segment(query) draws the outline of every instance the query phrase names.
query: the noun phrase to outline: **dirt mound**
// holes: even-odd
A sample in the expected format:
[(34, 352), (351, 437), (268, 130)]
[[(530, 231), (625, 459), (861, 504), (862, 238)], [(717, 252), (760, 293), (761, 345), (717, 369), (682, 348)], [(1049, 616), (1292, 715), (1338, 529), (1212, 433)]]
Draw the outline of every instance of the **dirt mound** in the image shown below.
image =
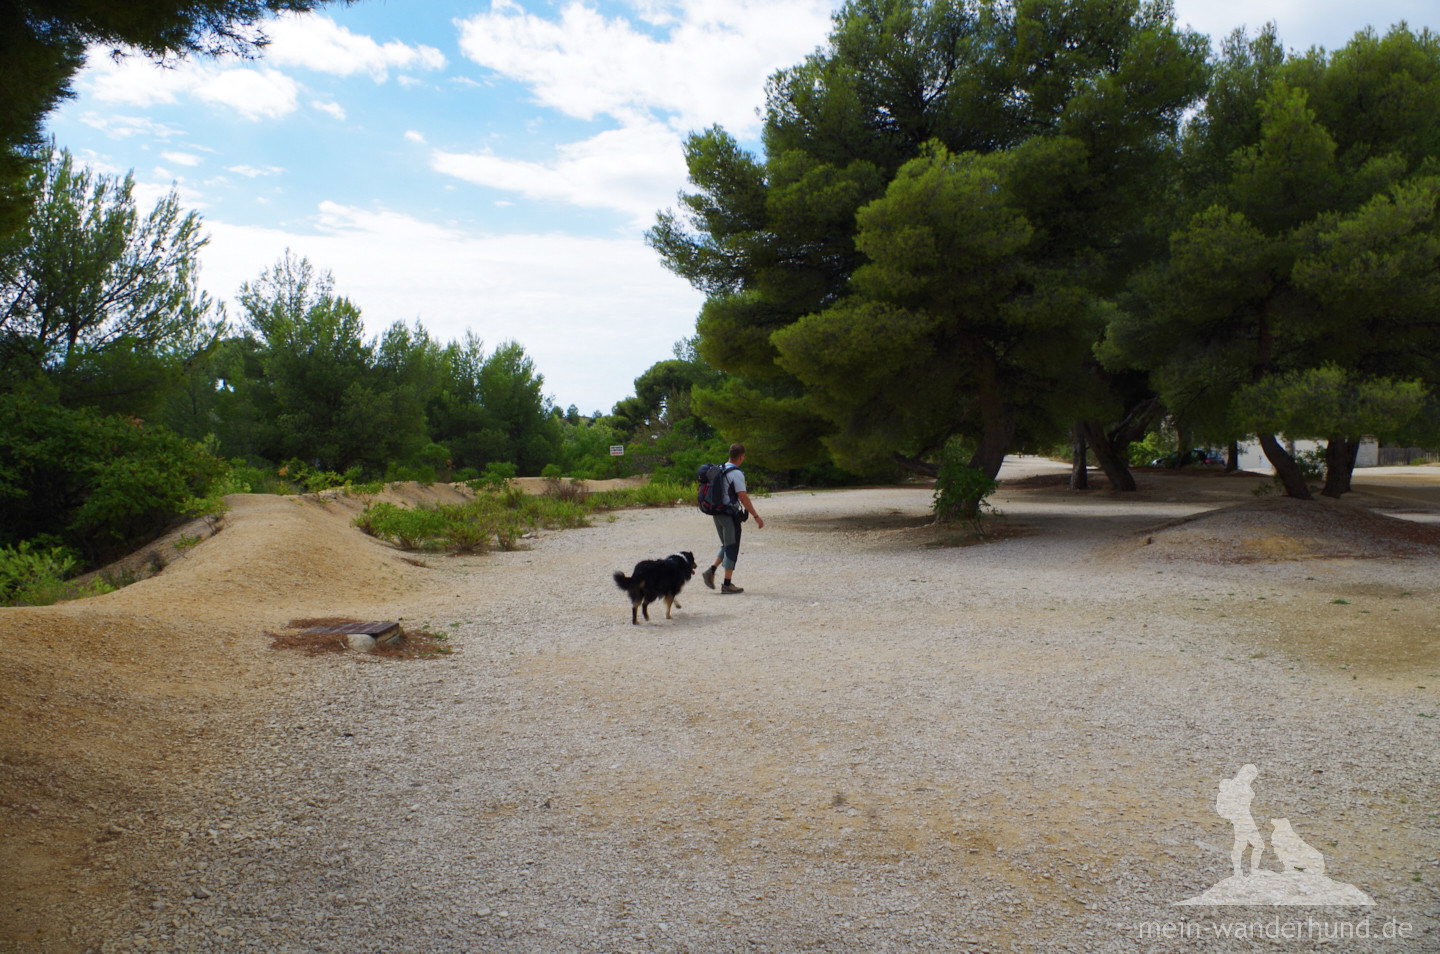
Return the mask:
[[(68, 889), (101, 892), (114, 875), (106, 862), (131, 829), (150, 816), (172, 770), (183, 770), (192, 782), (226, 758), (226, 733), (261, 695), (255, 688), (269, 679), (270, 631), (293, 617), (351, 615), (382, 618), (392, 598), (413, 594), (430, 579), (399, 552), (362, 533), (350, 523), (356, 501), (235, 494), (215, 536), (199, 523), (180, 528), (130, 557), (130, 564), (163, 567), (158, 574), (106, 595), (47, 607), (0, 608), (0, 825), (8, 834), (0, 843), (0, 889), (14, 907), (13, 937), (65, 924), (65, 912), (53, 907)], [(415, 503), (445, 493), (402, 487), (387, 491), (398, 502)]]
[(1220, 563), (1245, 563), (1282, 560), (1399, 558), (1440, 555), (1440, 526), (1403, 520), (1375, 512), (1359, 504), (1327, 500), (1303, 501), (1286, 498), (1264, 498), (1190, 516), (1140, 532), (1124, 550), (1144, 560), (1165, 559)]

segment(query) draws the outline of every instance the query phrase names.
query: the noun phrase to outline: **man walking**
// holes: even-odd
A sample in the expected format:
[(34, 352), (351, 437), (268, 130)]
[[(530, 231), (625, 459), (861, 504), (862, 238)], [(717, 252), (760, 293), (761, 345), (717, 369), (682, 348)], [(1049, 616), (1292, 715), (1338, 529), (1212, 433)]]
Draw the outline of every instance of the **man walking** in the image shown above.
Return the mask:
[(713, 518), (721, 543), (721, 548), (712, 566), (701, 574), (706, 586), (714, 590), (716, 570), (724, 563), (724, 577), (720, 592), (724, 594), (738, 594), (745, 591), (733, 583), (732, 577), (738, 557), (742, 523), (747, 514), (755, 518), (757, 529), (764, 527), (764, 521), (755, 510), (747, 492), (744, 474), (740, 467), (745, 457), (744, 444), (736, 443), (729, 448), (729, 461), (718, 478), (728, 484), (722, 498), (729, 504), (730, 513), (714, 514)]

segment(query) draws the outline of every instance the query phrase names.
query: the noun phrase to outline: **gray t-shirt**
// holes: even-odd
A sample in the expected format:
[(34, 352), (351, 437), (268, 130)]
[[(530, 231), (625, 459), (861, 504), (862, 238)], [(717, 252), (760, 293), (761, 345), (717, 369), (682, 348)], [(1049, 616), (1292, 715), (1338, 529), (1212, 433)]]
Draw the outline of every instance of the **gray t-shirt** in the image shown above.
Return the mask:
[(734, 506), (739, 510), (744, 508), (739, 501), (738, 494), (747, 490), (743, 472), (737, 466), (726, 463), (724, 477), (729, 485), (729, 491), (726, 498), (726, 502)]

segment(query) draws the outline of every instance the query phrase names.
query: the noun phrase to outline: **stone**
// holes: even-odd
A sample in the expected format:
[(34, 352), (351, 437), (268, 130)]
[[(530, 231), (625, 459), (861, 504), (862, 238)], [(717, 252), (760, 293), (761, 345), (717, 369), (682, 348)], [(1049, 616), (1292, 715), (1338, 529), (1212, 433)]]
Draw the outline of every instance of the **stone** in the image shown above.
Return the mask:
[(368, 652), (373, 651), (376, 647), (376, 640), (371, 636), (364, 634), (348, 634), (346, 638), (349, 648), (354, 651), (361, 652)]

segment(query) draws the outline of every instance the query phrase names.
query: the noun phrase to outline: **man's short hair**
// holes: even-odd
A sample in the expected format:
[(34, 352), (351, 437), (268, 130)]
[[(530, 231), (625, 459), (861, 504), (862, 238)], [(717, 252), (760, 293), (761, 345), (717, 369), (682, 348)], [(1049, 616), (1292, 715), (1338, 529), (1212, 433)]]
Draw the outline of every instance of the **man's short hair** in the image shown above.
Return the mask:
[(746, 452), (743, 444), (738, 442), (731, 445), (729, 451), (729, 461), (735, 461)]

